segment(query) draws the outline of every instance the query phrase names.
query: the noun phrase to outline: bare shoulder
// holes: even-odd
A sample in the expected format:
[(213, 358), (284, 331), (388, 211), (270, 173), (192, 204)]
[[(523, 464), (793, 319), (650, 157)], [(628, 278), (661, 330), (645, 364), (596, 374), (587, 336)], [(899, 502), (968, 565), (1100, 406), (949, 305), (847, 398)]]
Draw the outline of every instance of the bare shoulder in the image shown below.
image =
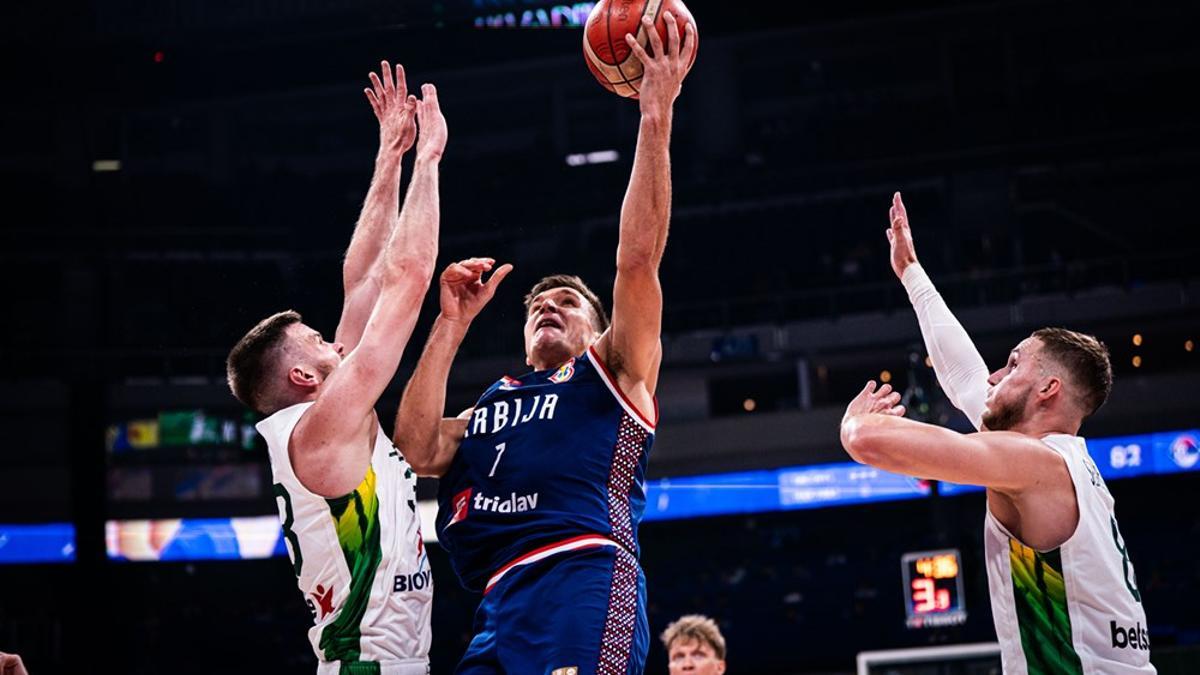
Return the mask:
[(1032, 494), (1044, 495), (1048, 493), (1070, 494), (1073, 499), (1074, 490), (1069, 469), (1063, 456), (1040, 438), (1012, 431), (984, 431), (973, 435), (989, 444), (992, 450), (1001, 452), (1001, 459), (1010, 465), (1013, 471), (1019, 478), (1010, 489), (1001, 490), (1005, 494), (1018, 501), (1024, 496)]
[(301, 485), (314, 494), (329, 498), (339, 497), (353, 490), (362, 480), (367, 470), (378, 431), (378, 422), (374, 411), (367, 415), (351, 439), (333, 439), (310, 431), (310, 425), (304, 423), (310, 411), (306, 411), (294, 429), (289, 440), (288, 455), (293, 472)]

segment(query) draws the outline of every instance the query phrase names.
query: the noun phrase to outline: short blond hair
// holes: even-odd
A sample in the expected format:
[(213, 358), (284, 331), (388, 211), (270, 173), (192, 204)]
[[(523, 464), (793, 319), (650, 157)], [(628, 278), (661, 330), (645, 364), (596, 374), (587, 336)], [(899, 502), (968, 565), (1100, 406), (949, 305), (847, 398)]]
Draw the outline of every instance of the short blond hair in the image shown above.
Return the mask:
[(714, 651), (718, 659), (724, 660), (726, 656), (726, 647), (725, 640), (714, 620), (706, 616), (697, 614), (689, 614), (681, 617), (667, 626), (660, 638), (665, 648), (669, 652), (673, 643), (679, 640), (693, 639), (707, 643)]

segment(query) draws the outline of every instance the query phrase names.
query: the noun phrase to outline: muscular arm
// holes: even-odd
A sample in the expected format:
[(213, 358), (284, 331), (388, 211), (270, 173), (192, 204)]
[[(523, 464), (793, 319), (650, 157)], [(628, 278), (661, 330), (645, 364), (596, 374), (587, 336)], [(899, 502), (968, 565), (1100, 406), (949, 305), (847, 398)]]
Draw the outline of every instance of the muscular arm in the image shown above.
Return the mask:
[(357, 440), (378, 399), (394, 375), (417, 318), (423, 296), (427, 290), (437, 253), (437, 231), (439, 220), (438, 166), (445, 141), (445, 126), (437, 107), (436, 90), (426, 84), (419, 110), (423, 135), (403, 210), (379, 260), (380, 295), (368, 319), (360, 343), (326, 379), (314, 404), (301, 418), (292, 434), (291, 445), (293, 464), (303, 484), (318, 494), (336, 497), (354, 488), (362, 479), (361, 458), (345, 451)]
[(979, 432), (965, 435), (948, 429), (899, 417), (879, 414), (847, 415), (841, 426), (841, 442), (848, 453), (857, 462), (916, 477), (985, 486), (1010, 496), (1046, 488), (1070, 490), (1070, 477), (1064, 462), (1054, 451), (1038, 440), (1013, 432)]
[(449, 369), (467, 331), (467, 326), (439, 317), (435, 322), (417, 367), (407, 384), (397, 413), (393, 442), (418, 475), (440, 477), (449, 468), (466, 427), (467, 419), (443, 418)]
[(671, 122), (669, 114), (663, 118), (642, 118), (632, 174), (622, 209), (613, 298), (613, 319), (608, 338), (608, 360), (614, 365), (620, 378), (635, 383), (644, 383), (649, 395), (653, 395), (655, 384), (650, 378), (661, 358), (660, 339), (663, 301), (658, 272), (666, 242), (669, 222), (671, 189), (669, 151)]
[(489, 258), (471, 258), (448, 266), (441, 276), (439, 287), (441, 312), (435, 321), (428, 341), (416, 368), (405, 389), (396, 418), (393, 442), (417, 473), (424, 476), (442, 476), (450, 466), (466, 428), (467, 418), (443, 418), (448, 374), (454, 358), (473, 320), (493, 296), (498, 285), (512, 269), (511, 265), (503, 265), (484, 283), (482, 275), (492, 269), (495, 261)]
[(989, 371), (969, 336), (950, 310), (917, 260), (907, 213), (901, 197), (897, 191), (890, 212), (890, 227), (887, 234), (891, 250), (891, 262), (893, 269), (905, 288), (918, 320), (925, 345), (939, 382), (953, 405), (964, 412), (976, 429), (981, 429), (987, 391)]
[(374, 73), (370, 74), (372, 87), (364, 90), (380, 124), (380, 143), (375, 162), (374, 174), (343, 264), (344, 304), (335, 339), (351, 351), (358, 344), (367, 320), (378, 298), (381, 286), (377, 277), (379, 258), (397, 221), (402, 156), (411, 146), (415, 137), (415, 97), (408, 96), (403, 67), (396, 65), (394, 82), (389, 64), (385, 60), (381, 65), (382, 79)]
[(652, 57), (630, 36), (626, 39), (645, 69), (640, 93), (641, 120), (633, 167), (621, 214), (614, 289), (612, 326), (596, 347), (614, 369), (621, 387), (644, 414), (652, 409), (661, 352), (662, 293), (658, 271), (666, 244), (671, 208), (671, 184), (669, 150), (674, 102), (694, 56), (696, 37), (694, 26), (689, 22), (681, 39), (675, 18), (668, 12), (664, 14), (667, 38), (665, 49), (650, 19), (644, 19), (644, 27), (654, 53)]

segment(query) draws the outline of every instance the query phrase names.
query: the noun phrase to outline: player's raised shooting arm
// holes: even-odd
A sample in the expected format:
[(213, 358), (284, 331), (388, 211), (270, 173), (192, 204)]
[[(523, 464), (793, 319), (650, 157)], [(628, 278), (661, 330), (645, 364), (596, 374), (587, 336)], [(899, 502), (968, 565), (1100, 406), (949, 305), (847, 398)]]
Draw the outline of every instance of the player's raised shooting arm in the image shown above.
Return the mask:
[(306, 481), (306, 486), (319, 494), (338, 496), (353, 488), (362, 479), (361, 468), (344, 461), (344, 449), (352, 441), (393, 376), (414, 327), (423, 297), (427, 291), (437, 253), (437, 233), (439, 218), (438, 166), (446, 140), (446, 129), (437, 102), (436, 92), (431, 85), (424, 85), (424, 98), (418, 105), (421, 133), (413, 175), (399, 222), (393, 231), (380, 260), (380, 294), (358, 345), (328, 377), (316, 401), (296, 425), (291, 441), (293, 453), (317, 453), (326, 469), (318, 481)]
[(891, 226), (887, 233), (891, 249), (892, 266), (906, 290), (919, 322), (923, 340), (939, 382), (952, 404), (965, 413), (976, 429), (981, 429), (987, 391), (989, 370), (968, 334), (954, 315), (917, 260), (906, 210), (900, 195), (896, 192), (890, 212)]
[[(680, 40), (675, 18), (667, 12), (664, 17), (668, 39), (665, 47), (648, 17), (644, 22), (654, 54), (650, 55), (631, 36), (628, 41), (634, 54), (643, 62), (644, 73), (640, 95), (641, 118), (632, 172), (621, 212), (613, 301), (613, 324), (599, 346), (623, 386), (637, 388), (642, 384), (650, 397), (654, 394), (661, 353), (662, 292), (658, 272), (666, 244), (671, 210), (671, 183), (669, 150), (674, 100), (689, 69), (696, 43), (694, 26), (688, 23), (684, 39)], [(637, 392), (629, 392), (637, 402)]]
[(841, 440), (844, 448), (855, 461), (889, 471), (916, 477), (983, 486), (1011, 495), (1044, 487), (1068, 485), (1070, 480), (1065, 463), (1056, 453), (1039, 440), (1013, 432), (979, 432), (965, 435), (948, 429), (895, 416), (877, 413), (847, 414), (841, 425)]
[(449, 371), (455, 356), (473, 320), (493, 296), (498, 285), (512, 269), (511, 265), (502, 265), (485, 283), (482, 276), (493, 268), (495, 261), (489, 258), (471, 258), (448, 266), (440, 278), (439, 291), (441, 312), (435, 321), (420, 360), (404, 391), (396, 418), (393, 442), (418, 475), (440, 477), (450, 466), (466, 428), (467, 420), (462, 414), (457, 418), (444, 418), (446, 390)]
[(403, 66), (396, 65), (394, 73), (387, 61), (382, 61), (380, 75), (369, 73), (371, 87), (363, 90), (380, 125), (380, 141), (372, 180), (343, 264), (344, 302), (335, 340), (351, 351), (357, 345), (380, 291), (378, 277), (380, 256), (397, 221), (402, 156), (412, 145), (416, 136), (416, 98), (408, 94)]

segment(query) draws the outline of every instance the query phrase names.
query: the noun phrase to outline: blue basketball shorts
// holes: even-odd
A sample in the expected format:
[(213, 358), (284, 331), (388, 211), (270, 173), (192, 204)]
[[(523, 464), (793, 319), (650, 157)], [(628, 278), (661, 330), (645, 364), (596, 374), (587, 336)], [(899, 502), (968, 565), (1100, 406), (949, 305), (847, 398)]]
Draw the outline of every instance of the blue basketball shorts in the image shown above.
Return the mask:
[(617, 545), (562, 552), (542, 560), (511, 569), (487, 591), (476, 613), (474, 623), (474, 636), (456, 671), (458, 675), (489, 675), (503, 673), (514, 675), (643, 675), (650, 638), (646, 607), (645, 577), (635, 557)]

